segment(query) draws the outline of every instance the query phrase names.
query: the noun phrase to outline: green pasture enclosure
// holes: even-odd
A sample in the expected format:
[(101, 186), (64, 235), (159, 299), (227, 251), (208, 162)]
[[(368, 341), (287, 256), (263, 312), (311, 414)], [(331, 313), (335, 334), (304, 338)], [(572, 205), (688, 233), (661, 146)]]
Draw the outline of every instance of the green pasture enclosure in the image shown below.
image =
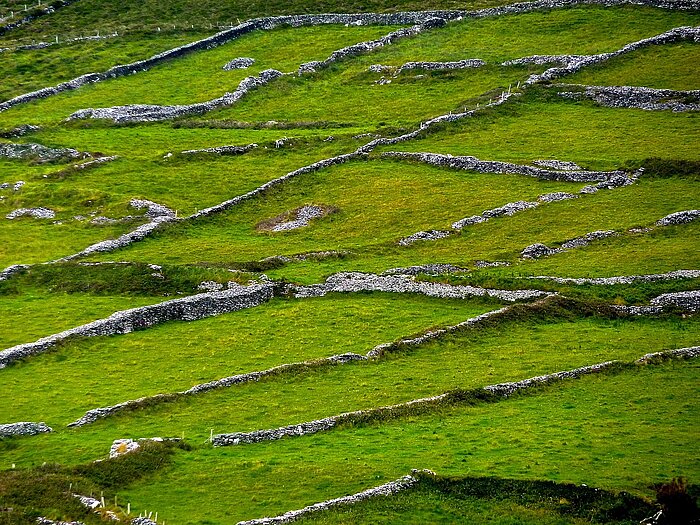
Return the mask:
[[(65, 425), (81, 416), (88, 409), (116, 403), (141, 396), (187, 389), (194, 385), (237, 374), (263, 370), (282, 364), (317, 359), (348, 352), (365, 354), (377, 345), (436, 326), (452, 325), (499, 306), (481, 301), (447, 301), (432, 298), (371, 295), (344, 296), (294, 301), (275, 300), (262, 306), (192, 322), (174, 322), (125, 335), (86, 338), (64, 343), (54, 350), (3, 370), (4, 381), (15, 390), (28, 380), (42, 378), (22, 402), (18, 396), (11, 405), (4, 407), (0, 420), (22, 420), (37, 414), (39, 399), (53, 400), (43, 406), (41, 417)], [(80, 383), (86, 395), (80, 400), (75, 400), (74, 391)], [(90, 371), (100, 369), (101, 373), (92, 375)], [(343, 313), (339, 315), (338, 306), (343, 305)]]
[[(176, 455), (174, 466), (156, 479), (140, 482), (119, 494), (122, 501), (139, 501), (139, 508), (169, 509), (166, 520), (180, 523), (207, 520), (220, 524), (223, 514), (238, 520), (274, 515), (324, 500), (360, 491), (406, 474), (413, 468), (430, 468), (444, 475), (502, 476), (523, 479), (545, 479), (634, 492), (648, 497), (652, 495), (651, 485), (679, 475), (697, 476), (697, 411), (691, 399), (697, 395), (697, 365), (680, 363), (613, 376), (589, 376), (538, 394), (491, 405), (452, 409), (442, 413), (262, 444), (198, 450)], [(672, 435), (675, 439), (659, 439), (659, 435)]]
[(643, 48), (633, 53), (614, 58), (606, 63), (584, 69), (577, 73), (565, 78), (566, 82), (594, 85), (633, 86), (642, 86), (660, 89), (695, 90), (700, 87), (700, 79), (695, 65), (700, 61), (700, 46), (693, 42), (679, 42), (673, 44)]
[[(122, 35), (109, 36), (102, 40), (92, 40), (64, 42), (66, 38), (76, 38), (87, 35), (96, 36), (96, 31), (89, 32), (84, 28), (77, 28), (68, 35), (59, 35), (59, 43), (46, 48), (11, 50), (3, 52), (0, 64), (0, 76), (4, 79), (0, 88), (0, 100), (8, 100), (16, 96), (67, 81), (84, 74), (102, 72), (117, 64), (124, 64), (146, 59), (156, 54), (188, 43), (210, 35), (202, 32), (180, 32), (176, 33), (138, 32)], [(50, 35), (51, 43), (55, 42), (56, 33)]]
[(33, 290), (20, 295), (0, 295), (0, 316), (3, 328), (0, 338), (0, 350), (14, 345), (31, 342), (35, 340), (109, 315), (119, 310), (138, 307), (158, 302), (163, 298), (151, 297), (129, 297), (109, 296), (97, 297), (93, 295), (52, 293), (42, 290)]

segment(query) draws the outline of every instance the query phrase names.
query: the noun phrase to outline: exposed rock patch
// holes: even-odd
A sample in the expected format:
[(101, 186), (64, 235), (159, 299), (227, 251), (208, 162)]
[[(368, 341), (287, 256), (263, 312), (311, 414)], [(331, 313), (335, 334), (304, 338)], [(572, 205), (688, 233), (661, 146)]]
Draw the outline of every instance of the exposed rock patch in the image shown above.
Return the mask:
[(239, 155), (244, 154), (259, 146), (254, 143), (244, 146), (235, 146), (231, 145), (227, 146), (221, 146), (217, 147), (183, 151), (182, 154), (188, 155), (191, 154), (203, 154), (230, 155)]
[(13, 211), (6, 215), (6, 219), (15, 219), (21, 217), (31, 217), (39, 219), (51, 219), (55, 218), (55, 212), (50, 209), (42, 207), (35, 208), (20, 208)]
[(45, 433), (52, 432), (52, 429), (43, 422), (38, 423), (30, 422), (17, 422), (19, 423), (4, 424), (0, 425), (0, 437), (25, 436), (30, 436)]
[(223, 69), (227, 71), (239, 69), (246, 69), (253, 65), (256, 61), (252, 58), (244, 57), (240, 57), (232, 60), (223, 66)]
[(285, 212), (275, 217), (262, 221), (256, 225), (256, 229), (260, 231), (270, 231), (277, 232), (293, 230), (308, 226), (312, 220), (321, 218), (337, 211), (334, 207), (323, 205), (315, 205), (311, 204), (302, 206), (293, 210)]
[(55, 162), (89, 157), (88, 153), (82, 153), (70, 148), (51, 148), (40, 144), (32, 143), (19, 144), (15, 143), (0, 143), (0, 157), (19, 160), (35, 160), (39, 162)]

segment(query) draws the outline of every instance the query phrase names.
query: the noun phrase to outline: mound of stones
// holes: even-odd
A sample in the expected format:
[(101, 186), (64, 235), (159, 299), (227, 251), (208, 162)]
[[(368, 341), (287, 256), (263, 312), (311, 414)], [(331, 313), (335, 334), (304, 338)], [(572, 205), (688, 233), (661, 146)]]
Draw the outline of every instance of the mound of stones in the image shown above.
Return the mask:
[(243, 97), (250, 91), (265, 85), (283, 74), (271, 68), (262, 72), (256, 77), (247, 77), (242, 81), (234, 92), (227, 92), (221, 97), (206, 102), (187, 105), (179, 105), (167, 106), (138, 104), (112, 107), (108, 108), (90, 108), (79, 110), (69, 116), (67, 120), (86, 119), (104, 119), (111, 120), (116, 123), (139, 122), (149, 122), (167, 120), (185, 116), (200, 114), (232, 105)]
[(311, 204), (302, 206), (293, 210), (283, 213), (273, 218), (261, 222), (255, 227), (259, 230), (278, 232), (298, 229), (308, 226), (312, 220), (324, 217), (335, 211), (335, 209), (329, 206)]
[(25, 124), (16, 127), (8, 131), (0, 133), (0, 137), (5, 138), (17, 138), (33, 132), (39, 131), (41, 128), (38, 126)]
[(14, 210), (5, 216), (8, 219), (13, 219), (26, 216), (35, 218), (40, 219), (51, 219), (55, 218), (55, 212), (50, 209), (42, 207), (35, 208), (21, 208)]
[(661, 226), (667, 226), (684, 224), (692, 222), (700, 217), (700, 210), (687, 210), (683, 211), (677, 212), (668, 215), (660, 219), (656, 223), (656, 225)]
[(561, 97), (577, 100), (585, 98), (590, 99), (603, 106), (617, 108), (635, 108), (654, 111), (669, 110), (675, 112), (696, 111), (700, 110), (700, 90), (690, 91), (679, 91), (667, 89), (655, 89), (646, 87), (616, 86), (612, 87), (598, 86), (585, 86), (582, 91), (567, 91), (558, 93)]
[(244, 57), (240, 57), (232, 60), (223, 66), (223, 70), (229, 71), (239, 69), (246, 69), (253, 65), (256, 61), (252, 58)]
[(171, 300), (156, 304), (117, 312), (106, 318), (98, 320), (40, 339), (35, 342), (18, 345), (0, 352), (0, 369), (20, 359), (42, 353), (56, 344), (69, 338), (77, 336), (85, 337), (102, 336), (128, 333), (147, 328), (168, 321), (191, 321), (257, 306), (271, 299), (273, 295), (273, 288), (271, 284), (263, 283), (216, 292), (204, 293)]
[(450, 236), (455, 232), (447, 230), (431, 230), (427, 231), (420, 231), (399, 240), (398, 243), (401, 246), (409, 246), (419, 241), (433, 241), (445, 238)]
[(0, 424), (0, 437), (25, 436), (30, 436), (45, 433), (52, 432), (52, 429), (43, 422), (38, 423), (32, 422), (16, 422), (18, 423), (4, 424)]
[(40, 144), (32, 143), (19, 144), (13, 143), (0, 143), (0, 157), (21, 160), (36, 160), (40, 162), (52, 162), (86, 158), (89, 154), (80, 152), (74, 149), (68, 148), (51, 148)]

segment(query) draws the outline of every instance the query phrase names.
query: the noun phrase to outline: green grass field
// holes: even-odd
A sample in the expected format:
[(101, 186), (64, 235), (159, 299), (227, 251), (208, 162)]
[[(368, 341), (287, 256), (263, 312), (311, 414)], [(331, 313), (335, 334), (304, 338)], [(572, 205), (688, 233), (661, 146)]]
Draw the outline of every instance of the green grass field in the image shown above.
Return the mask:
[[(380, 37), (410, 24), (286, 27), (250, 33), (219, 46), (166, 61), (147, 71), (88, 85), (0, 112), (1, 143), (34, 143), (118, 158), (80, 170), (76, 161), (0, 158), (0, 249), (0, 269), (17, 264), (33, 265), (0, 281), (0, 351), (127, 310), (203, 292), (205, 288), (272, 281), (273, 298), (261, 305), (193, 321), (185, 308), (177, 319), (120, 335), (75, 337), (0, 369), (0, 423), (45, 422), (53, 432), (0, 438), (0, 524), (36, 524), (39, 517), (88, 525), (103, 523), (102, 515), (81, 506), (72, 492), (102, 497), (124, 524), (145, 512), (159, 525), (219, 525), (279, 514), (368, 489), (425, 468), (411, 489), (306, 515), (298, 523), (634, 524), (662, 509), (668, 517), (675, 510), (656, 496), (673, 480), (692, 508), (700, 483), (697, 357), (634, 362), (645, 354), (700, 345), (700, 318), (692, 308), (673, 307), (659, 314), (626, 315), (609, 305), (645, 305), (660, 294), (697, 291), (700, 277), (609, 285), (561, 284), (532, 276), (603, 277), (700, 270), (700, 219), (668, 227), (654, 224), (669, 213), (700, 209), (699, 113), (616, 108), (562, 98), (554, 84), (524, 86), (525, 79), (549, 66), (502, 66), (503, 61), (536, 54), (592, 54), (616, 50), (631, 42), (700, 22), (700, 9), (584, 5), (462, 20), (341, 60), (315, 73), (297, 75), (299, 64), (324, 59), (340, 48)], [(0, 35), (0, 89), (0, 100), (156, 54), (256, 16), (318, 12), (392, 12), (415, 9), (477, 9), (506, 3), (502, 0), (403, 2), (164, 2), (81, 0)], [(338, 365), (319, 360), (344, 353), (366, 354), (378, 345), (409, 339), (506, 306), (496, 298), (459, 299), (374, 291), (294, 298), (289, 284), (320, 284), (337, 272), (370, 272), (447, 262), (463, 269), (396, 278), (510, 290), (542, 290), (557, 296), (516, 306), (486, 321), (413, 345), (393, 345), (378, 357)], [(448, 230), (460, 219), (553, 192), (577, 193), (589, 183), (542, 180), (522, 175), (472, 172), (383, 157), (389, 151), (440, 153), (535, 166), (538, 160), (572, 161), (586, 170), (645, 170), (634, 184), (550, 203), (462, 228), (446, 238), (403, 246), (398, 241), (419, 231)], [(698, 43), (687, 40), (643, 48), (560, 78), (563, 83), (696, 90)], [(288, 73), (226, 108), (161, 122), (118, 124), (102, 120), (66, 121), (76, 110), (132, 104), (184, 105), (217, 98), (269, 67)], [(410, 140), (379, 146), (365, 156), (299, 175), (209, 217), (186, 218), (315, 162), (354, 152), (377, 136), (389, 138), (409, 133), (431, 118), (475, 108), (473, 116), (431, 126)], [(144, 198), (176, 210), (177, 219), (127, 247), (66, 263), (52, 262), (131, 231), (151, 220), (129, 203)], [(328, 431), (236, 446), (212, 447), (211, 435), (276, 428), (362, 410)], [(506, 398), (489, 397), (480, 388), (610, 361), (620, 362), (606, 371), (538, 386)], [(615, 230), (617, 235), (540, 259), (522, 259), (521, 250), (536, 242), (552, 247), (595, 230)], [(397, 67), (409, 61), (454, 61), (479, 58), (487, 63), (478, 69), (370, 73), (374, 63)], [(190, 396), (174, 395), (199, 383), (295, 363), (257, 380)], [(157, 394), (169, 394), (79, 427), (67, 427), (90, 410)], [(297, 229), (272, 231), (269, 225), (313, 204), (331, 212)], [(107, 460), (114, 439), (179, 438), (174, 442), (144, 444), (140, 450)], [(254, 143), (258, 146), (241, 155), (187, 154), (183, 151)], [(54, 219), (4, 218), (19, 208), (53, 209)], [(225, 71), (222, 66), (238, 56), (257, 60), (249, 69)], [(24, 4), (11, 0), (0, 6), (0, 17), (22, 15)], [(375, 410), (445, 393), (450, 396), (430, 404)], [(68, 37), (118, 31), (109, 39), (66, 43)], [(510, 88), (520, 94), (497, 107), (483, 108)], [(60, 42), (44, 49), (13, 50), (34, 40), (54, 41)], [(7, 132), (26, 124), (41, 126), (19, 138)], [(94, 224), (95, 216), (116, 221)]]

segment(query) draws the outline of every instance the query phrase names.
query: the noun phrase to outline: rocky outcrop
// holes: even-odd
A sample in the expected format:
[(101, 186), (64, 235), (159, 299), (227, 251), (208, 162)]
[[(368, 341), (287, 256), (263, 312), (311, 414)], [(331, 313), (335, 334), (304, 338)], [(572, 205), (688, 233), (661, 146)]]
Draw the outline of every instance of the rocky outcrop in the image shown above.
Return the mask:
[(550, 294), (537, 290), (503, 290), (489, 289), (470, 286), (455, 286), (439, 283), (417, 281), (410, 275), (381, 275), (353, 272), (345, 272), (332, 275), (322, 284), (306, 286), (292, 286), (291, 290), (296, 298), (323, 296), (331, 292), (350, 293), (373, 291), (397, 293), (416, 293), (433, 297), (463, 299), (476, 296), (489, 297), (511, 302), (539, 298)]
[(43, 422), (38, 423), (30, 422), (16, 422), (18, 423), (4, 424), (0, 424), (0, 438), (4, 437), (23, 436), (30, 436), (45, 433), (52, 432), (52, 429)]
[[(272, 525), (290, 523), (308, 514), (324, 510), (341, 505), (352, 505), (371, 498), (379, 496), (389, 496), (409, 488), (417, 484), (419, 480), (413, 475), (407, 475), (398, 479), (358, 493), (317, 503), (298, 510), (290, 511), (278, 516), (255, 519), (238, 522), (237, 525)], [(417, 474), (418, 470), (413, 473)]]
[(239, 69), (247, 69), (255, 63), (255, 59), (246, 57), (240, 57), (232, 60), (223, 66), (223, 70), (229, 71)]
[(5, 216), (8, 219), (13, 219), (26, 216), (35, 218), (40, 219), (51, 219), (55, 218), (55, 212), (50, 209), (42, 207), (36, 208), (21, 208), (14, 210)]
[(335, 208), (329, 206), (308, 204), (281, 214), (277, 216), (263, 221), (257, 224), (256, 229), (263, 231), (268, 231), (277, 232), (294, 230), (308, 226), (312, 220), (324, 217), (334, 212)]
[(486, 173), (503, 174), (519, 174), (534, 177), (545, 180), (572, 182), (601, 182), (609, 180), (615, 177), (626, 177), (625, 172), (619, 170), (606, 172), (592, 171), (557, 171), (498, 161), (484, 161), (472, 156), (453, 156), (448, 154), (399, 152), (386, 152), (380, 155), (384, 158), (393, 158), (421, 162), (436, 166)]
[(557, 92), (561, 97), (577, 100), (586, 98), (592, 100), (600, 105), (615, 108), (634, 108), (655, 111), (670, 111), (677, 112), (700, 111), (700, 90), (690, 91), (679, 91), (667, 89), (656, 89), (645, 87), (617, 86), (574, 86), (580, 90)]
[(11, 143), (0, 143), (0, 157), (19, 160), (37, 160), (40, 162), (52, 162), (89, 157), (90, 155), (86, 153), (82, 153), (74, 149), (66, 148), (52, 148), (34, 143), (25, 143), (21, 144)]
[(528, 246), (521, 251), (520, 256), (527, 259), (535, 259), (551, 255), (557, 253), (561, 251), (547, 246), (541, 243), (535, 243)]
[(271, 299), (273, 294), (272, 285), (264, 283), (217, 292), (206, 293), (175, 299), (152, 305), (117, 312), (108, 317), (40, 339), (35, 342), (18, 345), (0, 352), (0, 369), (18, 360), (45, 352), (58, 343), (74, 337), (90, 337), (130, 333), (169, 321), (191, 321), (257, 306)]
[(657, 226), (667, 226), (684, 224), (689, 223), (696, 220), (700, 217), (700, 210), (684, 210), (686, 211), (681, 211), (670, 214), (658, 220), (656, 223)]
[(138, 104), (105, 108), (91, 108), (78, 110), (69, 116), (67, 120), (86, 119), (104, 119), (111, 120), (116, 123), (141, 122), (150, 122), (168, 120), (185, 116), (197, 115), (232, 105), (253, 90), (265, 85), (283, 75), (280, 71), (269, 69), (262, 72), (256, 77), (248, 77), (241, 81), (237, 89), (233, 92), (227, 92), (221, 97), (206, 102), (184, 105), (163, 106)]
[(33, 125), (28, 125), (24, 124), (26, 125), (21, 125), (7, 131), (0, 133), (0, 138), (18, 138), (27, 134), (39, 131), (41, 127)]

